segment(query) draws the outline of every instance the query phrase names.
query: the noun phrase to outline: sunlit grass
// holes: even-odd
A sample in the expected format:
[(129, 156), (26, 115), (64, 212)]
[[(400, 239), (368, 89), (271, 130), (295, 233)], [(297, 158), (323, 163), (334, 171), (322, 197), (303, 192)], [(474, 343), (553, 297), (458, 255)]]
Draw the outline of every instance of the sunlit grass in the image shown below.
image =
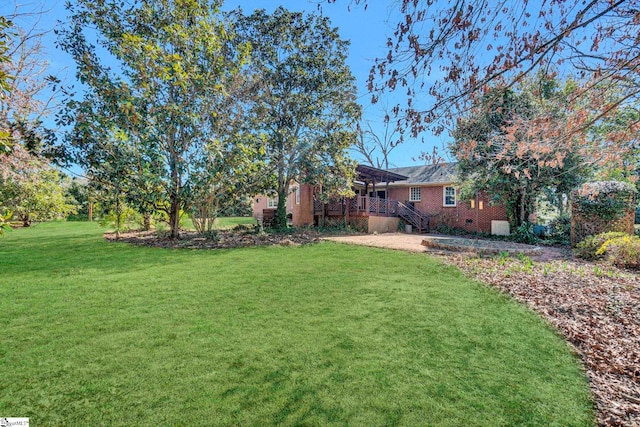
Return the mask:
[(328, 243), (306, 246), (204, 251), (155, 249), (105, 242), (97, 225), (82, 223), (54, 223), (15, 231), (0, 240), (0, 415), (29, 417), (34, 425), (278, 425), (545, 425), (592, 425), (593, 417), (586, 380), (569, 348), (547, 325), (527, 309), (423, 255)]

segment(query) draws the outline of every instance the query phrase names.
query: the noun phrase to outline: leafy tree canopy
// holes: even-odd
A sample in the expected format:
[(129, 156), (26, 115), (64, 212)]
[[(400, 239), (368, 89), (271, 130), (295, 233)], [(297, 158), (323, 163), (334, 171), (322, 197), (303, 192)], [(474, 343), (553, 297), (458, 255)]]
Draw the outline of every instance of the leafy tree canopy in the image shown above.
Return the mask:
[(260, 81), (255, 87), (256, 101), (251, 110), (255, 132), (264, 139), (272, 189), (278, 193), (278, 206), (276, 216), (276, 227), (286, 227), (286, 210), (285, 203), (291, 180), (321, 183), (327, 187), (349, 188), (349, 178), (353, 171), (353, 166), (345, 151), (356, 140), (356, 122), (360, 115), (360, 109), (356, 101), (355, 79), (346, 63), (349, 42), (341, 39), (336, 28), (332, 27), (328, 19), (317, 14), (305, 14), (289, 11), (281, 7), (271, 14), (259, 9), (249, 16), (243, 16), (241, 10), (235, 11), (240, 39), (251, 45), (252, 50), (250, 68)]
[(458, 120), (450, 150), (459, 162), (460, 179), (465, 183), (463, 195), (467, 197), (478, 191), (487, 191), (496, 200), (506, 205), (510, 218), (515, 225), (520, 225), (528, 220), (529, 214), (534, 213), (536, 200), (543, 190), (551, 188), (557, 193), (568, 194), (572, 188), (584, 180), (589, 171), (587, 155), (597, 148), (592, 145), (590, 150), (578, 149), (590, 146), (575, 135), (566, 134), (567, 110), (567, 100), (576, 89), (572, 82), (568, 82), (563, 88), (559, 87), (557, 81), (541, 75), (526, 80), (511, 89), (498, 88), (489, 92), (464, 116)]
[[(200, 159), (212, 152), (221, 152), (215, 147), (242, 138), (236, 133), (228, 133), (226, 118), (234, 110), (227, 105), (234, 95), (230, 89), (236, 84), (246, 50), (233, 42), (228, 23), (219, 14), (220, 0), (103, 1), (81, 0), (68, 6), (72, 15), (71, 26), (63, 31), (60, 44), (76, 61), (78, 79), (87, 87), (82, 101), (70, 100), (62, 121), (75, 124), (69, 140), (76, 150), (78, 162), (88, 168), (91, 175), (122, 180), (120, 186), (129, 197), (140, 202), (139, 209), (160, 209), (166, 212), (173, 237), (179, 237), (180, 213), (192, 203), (198, 181), (194, 179)], [(116, 68), (111, 69), (97, 45), (107, 51)], [(232, 170), (241, 165), (229, 162), (224, 165)], [(248, 155), (235, 160), (243, 162), (252, 162)], [(110, 158), (111, 165), (104, 163), (105, 156)], [(124, 156), (111, 154), (124, 150)], [(97, 37), (95, 44), (89, 36)]]
[[(409, 130), (414, 136), (430, 128), (439, 133), (449, 126), (453, 127), (457, 116), (482, 100), (487, 90), (498, 87), (512, 88), (525, 77), (550, 67), (567, 72), (580, 82), (579, 87), (567, 101), (572, 104), (572, 112), (567, 123), (567, 131), (579, 136), (605, 118), (616, 115), (619, 109), (638, 104), (640, 93), (640, 44), (637, 39), (640, 29), (637, 0), (603, 1), (561, 0), (548, 2), (526, 0), (521, 2), (476, 0), (449, 2), (398, 0), (392, 4), (399, 17), (395, 31), (387, 40), (388, 53), (377, 60), (370, 74), (369, 85), (375, 103), (384, 91), (406, 92), (406, 103), (397, 106), (395, 111), (401, 131)], [(634, 138), (640, 129), (640, 122), (633, 120), (615, 131), (602, 134), (602, 150), (596, 153), (600, 165), (619, 163), (624, 154), (632, 148)], [(349, 0), (348, 3), (367, 4), (371, 0)], [(332, 4), (338, 0), (325, 0)]]

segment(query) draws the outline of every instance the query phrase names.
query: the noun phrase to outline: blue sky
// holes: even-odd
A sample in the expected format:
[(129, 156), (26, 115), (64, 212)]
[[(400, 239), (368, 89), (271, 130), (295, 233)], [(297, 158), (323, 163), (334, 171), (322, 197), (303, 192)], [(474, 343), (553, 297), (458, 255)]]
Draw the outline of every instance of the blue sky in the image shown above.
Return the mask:
[[(385, 56), (387, 51), (385, 47), (387, 36), (393, 33), (397, 15), (390, 3), (378, 0), (370, 2), (366, 10), (361, 6), (353, 5), (349, 6), (350, 0), (338, 0), (336, 4), (322, 4), (322, 13), (330, 18), (333, 24), (338, 28), (342, 37), (351, 41), (348, 63), (357, 79), (360, 102), (363, 108), (363, 120), (369, 122), (376, 133), (383, 132), (382, 118), (384, 105), (391, 107), (402, 100), (401, 94), (384, 95), (377, 105), (370, 104), (371, 95), (367, 92), (367, 81), (370, 69), (376, 57)], [(422, 151), (430, 152), (435, 144), (442, 155), (446, 136), (438, 137), (428, 134), (424, 134), (425, 143), (409, 139), (395, 149), (390, 156), (390, 166), (408, 166), (422, 163), (417, 158)], [(271, 11), (281, 5), (291, 10), (312, 12), (318, 10), (316, 0), (226, 0), (223, 9), (231, 9), (241, 6), (247, 13), (259, 7)], [(38, 27), (49, 31), (67, 19), (63, 0), (34, 0), (27, 3), (21, 3), (21, 11), (30, 12), (42, 8), (46, 12), (39, 18)], [(44, 39), (51, 67), (51, 73), (59, 76), (67, 82), (73, 83), (74, 63), (67, 54), (55, 49), (55, 35), (50, 31)], [(0, 14), (7, 15), (14, 11), (14, 1), (0, 1)], [(17, 21), (18, 25), (28, 26), (35, 16), (26, 16)]]

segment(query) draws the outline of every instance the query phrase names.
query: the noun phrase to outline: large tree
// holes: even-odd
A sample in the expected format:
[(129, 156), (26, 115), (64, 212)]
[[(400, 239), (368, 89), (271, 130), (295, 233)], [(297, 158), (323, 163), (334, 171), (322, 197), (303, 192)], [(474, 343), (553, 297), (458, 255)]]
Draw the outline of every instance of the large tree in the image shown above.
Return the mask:
[[(62, 33), (61, 46), (75, 58), (78, 78), (85, 86), (84, 99), (78, 103), (71, 101), (75, 126), (71, 139), (83, 162), (97, 168), (101, 167), (89, 155), (101, 149), (101, 144), (120, 134), (129, 146), (133, 159), (139, 166), (134, 170), (146, 185), (145, 200), (152, 202), (161, 197), (167, 212), (172, 238), (179, 237), (180, 212), (189, 206), (192, 191), (190, 178), (194, 168), (195, 160), (218, 136), (217, 116), (219, 107), (229, 95), (224, 89), (238, 72), (244, 52), (232, 43), (227, 23), (221, 19), (219, 12), (220, 0), (103, 1), (80, 0), (71, 6), (71, 26)], [(95, 43), (107, 52), (97, 50)], [(159, 183), (161, 188), (160, 195), (156, 191)]]
[[(57, 171), (51, 169), (47, 162), (52, 158), (59, 159), (60, 153), (54, 145), (54, 132), (43, 125), (43, 121), (55, 109), (58, 79), (51, 75), (42, 42), (43, 33), (35, 25), (22, 28), (11, 21), (23, 15), (17, 8), (11, 15), (0, 17), (0, 227), (4, 225), (11, 215), (1, 209), (12, 209), (15, 217), (19, 217), (27, 226), (32, 219), (39, 220), (63, 214), (68, 210), (60, 193)], [(43, 211), (47, 207), (51, 208), (50, 215)]]
[[(9, 56), (7, 55), (8, 47), (7, 41), (8, 37), (7, 29), (11, 26), (11, 22), (3, 16), (4, 17), (0, 17), (0, 64), (9, 62)], [(5, 70), (1, 70), (0, 73), (0, 96), (4, 97), (8, 94), (9, 88), (9, 76)], [(0, 155), (6, 151), (9, 147), (9, 138), (10, 134), (7, 129), (0, 127)], [(0, 211), (0, 236), (4, 236), (4, 230), (9, 228), (7, 223), (13, 214), (10, 212)]]
[(458, 164), (460, 179), (463, 184), (463, 196), (470, 196), (479, 191), (485, 191), (497, 201), (506, 205), (509, 218), (516, 227), (524, 223), (535, 210), (535, 202), (545, 189), (554, 193), (567, 194), (584, 179), (589, 170), (587, 165), (596, 163), (590, 156), (594, 149), (582, 150), (591, 144), (585, 133), (581, 136), (567, 135), (568, 107), (567, 99), (578, 89), (572, 81), (562, 87), (553, 79), (540, 75), (535, 78), (529, 78), (510, 89), (498, 88), (489, 92), (465, 115), (459, 118), (453, 134), (454, 140), (449, 147)]
[(256, 101), (252, 111), (256, 133), (265, 137), (267, 165), (273, 173), (273, 188), (279, 197), (275, 222), (277, 227), (286, 227), (286, 200), (292, 180), (319, 183), (323, 178), (328, 185), (330, 178), (347, 177), (351, 164), (345, 150), (355, 142), (357, 121), (361, 111), (356, 101), (355, 79), (346, 63), (349, 42), (341, 39), (336, 28), (332, 27), (328, 19), (317, 14), (305, 14), (289, 11), (281, 7), (270, 14), (261, 9), (245, 17), (237, 10), (238, 29), (242, 39), (250, 44), (252, 49), (250, 68), (260, 81), (256, 86)]
[[(406, 96), (406, 102), (397, 108), (399, 129), (416, 135), (430, 128), (439, 132), (454, 124), (456, 117), (481, 100), (489, 87), (510, 88), (525, 76), (546, 69), (550, 65), (570, 73), (581, 82), (581, 91), (575, 92), (570, 100), (575, 106), (570, 132), (578, 135), (607, 116), (617, 115), (617, 110), (637, 101), (640, 96), (640, 44), (638, 38), (640, 25), (637, 0), (614, 0), (503, 1), (471, 0), (449, 2), (398, 0), (393, 3), (398, 21), (394, 32), (387, 40), (388, 52), (377, 60), (370, 73), (370, 87), (375, 101), (386, 91), (397, 91)], [(623, 154), (631, 148), (629, 142), (639, 130), (639, 121), (631, 121), (626, 127), (602, 136), (602, 149), (596, 153), (601, 164), (619, 162)], [(344, 0), (349, 3), (366, 4), (371, 0)], [(589, 114), (579, 112), (579, 106), (585, 106)], [(338, 0), (325, 0), (331, 4)]]

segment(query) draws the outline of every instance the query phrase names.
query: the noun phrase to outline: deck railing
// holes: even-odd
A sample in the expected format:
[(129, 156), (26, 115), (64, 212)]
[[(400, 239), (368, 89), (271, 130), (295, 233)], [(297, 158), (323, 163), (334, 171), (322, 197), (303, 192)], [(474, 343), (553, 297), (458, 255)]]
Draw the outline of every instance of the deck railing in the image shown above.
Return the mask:
[(429, 231), (429, 215), (416, 208), (410, 203), (403, 203), (399, 201), (366, 196), (357, 196), (353, 198), (334, 199), (327, 203), (317, 200), (313, 201), (314, 215), (339, 216), (349, 215), (358, 216), (374, 216), (399, 217), (414, 227), (420, 232)]
[(429, 227), (429, 219), (428, 215), (415, 208), (412, 204), (405, 204), (401, 202), (398, 202), (398, 216), (399, 216), (418, 230), (417, 232), (428, 231)]
[(314, 200), (314, 214), (319, 215), (323, 214), (331, 216), (346, 214), (348, 208), (348, 214), (353, 215), (384, 216), (398, 216), (398, 201), (366, 196), (357, 196), (353, 198), (337, 199), (324, 203), (319, 200)]

